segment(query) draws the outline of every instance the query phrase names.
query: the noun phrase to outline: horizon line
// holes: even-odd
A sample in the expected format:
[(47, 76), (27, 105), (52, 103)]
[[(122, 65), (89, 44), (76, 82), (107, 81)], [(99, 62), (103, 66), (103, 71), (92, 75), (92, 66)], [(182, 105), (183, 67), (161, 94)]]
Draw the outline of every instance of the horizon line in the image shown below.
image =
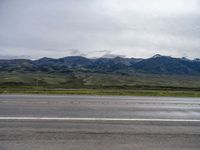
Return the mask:
[(176, 57), (168, 55), (154, 54), (156, 55), (154, 55), (150, 57), (145, 58), (139, 57), (122, 57), (121, 55), (117, 55), (112, 57), (103, 56), (97, 57), (89, 57), (81, 55), (69, 55), (62, 57), (52, 58), (54, 57), (49, 57), (45, 56), (37, 58), (33, 59), (35, 58), (31, 58), (31, 56), (6, 56), (4, 56), (8, 58), (3, 58), (4, 54), (1, 59), (1, 57), (0, 56), (0, 60), (18, 60), (22, 59), (27, 60), (31, 60), (33, 61), (42, 59), (46, 58), (53, 59), (60, 59), (70, 57), (81, 57), (89, 59), (99, 59), (103, 58), (108, 59), (112, 59), (119, 58), (130, 59), (134, 58), (135, 59), (149, 59), (155, 57), (155, 58), (158, 57), (169, 57), (179, 59), (192, 60), (196, 60), (200, 59), (200, 58), (191, 58), (193, 59), (184, 56), (182, 57)]

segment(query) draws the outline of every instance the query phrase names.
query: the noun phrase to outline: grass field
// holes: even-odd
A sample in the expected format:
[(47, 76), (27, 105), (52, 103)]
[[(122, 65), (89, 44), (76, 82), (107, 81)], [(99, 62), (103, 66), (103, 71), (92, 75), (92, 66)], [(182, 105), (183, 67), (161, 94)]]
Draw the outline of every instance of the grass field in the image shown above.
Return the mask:
[(97, 74), (79, 73), (74, 74), (46, 74), (40, 73), (34, 74), (26, 73), (22, 74), (16, 73), (0, 73), (0, 93), (15, 93), (38, 94), (76, 94), (99, 95), (117, 95), (150, 96), (164, 96), (187, 97), (200, 97), (200, 76), (192, 76), (158, 75), (136, 74), (130, 76), (111, 74)]
[(58, 90), (45, 90), (47, 89), (38, 90), (16, 89), (9, 89), (3, 90), (1, 89), (0, 93), (3, 94), (72, 94), (91, 95), (108, 95), (129, 96), (162, 96), (181, 97), (200, 97), (200, 92), (198, 91), (174, 91), (150, 90), (116, 90), (110, 89), (112, 90), (106, 89), (107, 90), (99, 89), (76, 89)]

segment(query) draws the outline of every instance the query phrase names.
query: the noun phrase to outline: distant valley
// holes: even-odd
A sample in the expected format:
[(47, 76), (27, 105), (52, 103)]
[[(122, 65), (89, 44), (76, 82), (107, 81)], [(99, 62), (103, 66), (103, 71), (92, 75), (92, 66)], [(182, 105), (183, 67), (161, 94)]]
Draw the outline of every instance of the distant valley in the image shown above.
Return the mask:
[(91, 59), (79, 56), (70, 56), (58, 59), (48, 58), (42, 58), (37, 60), (21, 59), (0, 60), (0, 93), (34, 93), (57, 94), (82, 94), (105, 95), (140, 95), (167, 96), (181, 96), (200, 97), (200, 60), (198, 59), (190, 60), (186, 58), (175, 58), (167, 56), (156, 55), (148, 59), (134, 58), (123, 58), (119, 57), (111, 58), (99, 58)]

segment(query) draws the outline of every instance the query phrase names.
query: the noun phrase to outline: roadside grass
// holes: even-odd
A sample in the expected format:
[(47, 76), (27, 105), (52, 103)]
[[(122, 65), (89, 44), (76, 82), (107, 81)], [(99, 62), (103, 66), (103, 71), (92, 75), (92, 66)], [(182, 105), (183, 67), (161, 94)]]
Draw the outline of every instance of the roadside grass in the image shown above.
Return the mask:
[(85, 95), (89, 95), (112, 96), (116, 95), (117, 96), (158, 96), (177, 97), (200, 97), (200, 91), (176, 91), (150, 90), (133, 90), (115, 89), (55, 89), (57, 90), (51, 89), (40, 88), (36, 89), (35, 88), (31, 89), (0, 89), (0, 94), (70, 94)]

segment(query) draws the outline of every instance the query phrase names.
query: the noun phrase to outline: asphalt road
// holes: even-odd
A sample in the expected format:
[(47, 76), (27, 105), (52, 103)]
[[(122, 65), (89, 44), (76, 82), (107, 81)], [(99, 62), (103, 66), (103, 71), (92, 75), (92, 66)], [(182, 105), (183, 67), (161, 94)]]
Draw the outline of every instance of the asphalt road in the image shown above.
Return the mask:
[[(86, 96), (76, 96), (56, 95), (52, 96), (42, 95), (0, 95), (0, 150), (57, 150), (61, 149), (88, 150), (122, 149), (133, 150), (200, 150), (200, 99), (183, 98), (139, 97), (108, 97)], [(69, 118), (64, 120), (51, 120), (51, 118)], [(34, 118), (32, 119), (18, 119), (22, 117), (29, 118)], [(68, 120), (70, 118), (80, 118), (76, 120)], [(143, 119), (146, 121), (136, 120), (130, 120), (133, 119)], [(89, 118), (85, 120), (81, 120), (81, 118)], [(110, 118), (107, 120), (100, 118)], [(49, 119), (45, 120), (44, 117)], [(95, 118), (97, 120), (91, 120)], [(125, 118), (126, 120), (121, 120)]]

